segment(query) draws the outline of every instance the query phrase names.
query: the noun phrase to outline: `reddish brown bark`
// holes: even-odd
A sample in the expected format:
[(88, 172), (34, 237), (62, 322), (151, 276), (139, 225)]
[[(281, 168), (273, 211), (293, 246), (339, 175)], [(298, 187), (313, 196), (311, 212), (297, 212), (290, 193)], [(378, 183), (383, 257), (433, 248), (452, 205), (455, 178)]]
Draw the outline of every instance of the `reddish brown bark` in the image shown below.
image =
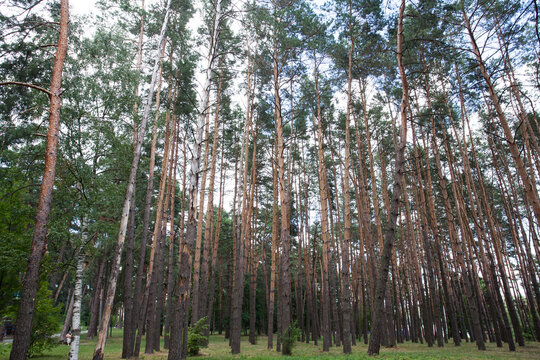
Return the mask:
[(58, 138), (60, 122), (61, 92), (62, 73), (67, 50), (68, 38), (69, 0), (62, 0), (60, 12), (60, 31), (58, 39), (57, 49), (53, 65), (52, 78), (49, 95), (50, 99), (49, 126), (47, 135), (44, 171), (40, 190), (31, 251), (29, 256), (27, 268), (22, 285), (21, 298), (17, 315), (17, 322), (10, 356), (10, 360), (21, 360), (26, 359), (32, 332), (32, 325), (37, 291), (39, 286), (38, 282), (41, 262), (46, 246), (47, 228), (55, 176), (57, 158)]

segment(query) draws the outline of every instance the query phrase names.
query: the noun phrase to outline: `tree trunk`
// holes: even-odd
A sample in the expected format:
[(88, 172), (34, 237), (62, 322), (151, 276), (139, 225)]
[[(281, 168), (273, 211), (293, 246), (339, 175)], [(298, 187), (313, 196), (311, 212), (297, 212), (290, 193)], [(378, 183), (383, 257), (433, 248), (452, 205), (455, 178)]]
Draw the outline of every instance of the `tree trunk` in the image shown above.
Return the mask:
[(255, 128), (252, 132), (253, 142), (251, 170), (251, 190), (249, 202), (249, 210), (245, 219), (247, 228), (245, 237), (246, 242), (250, 244), (249, 255), (249, 291), (250, 303), (249, 307), (250, 315), (250, 321), (249, 340), (251, 344), (255, 345), (256, 308), (256, 282), (258, 266), (256, 245), (257, 233), (257, 224), (256, 211), (253, 210), (254, 194), (256, 193), (257, 175), (257, 165), (256, 161), (257, 149), (257, 143), (255, 135)]
[(65, 341), (66, 336), (72, 323), (73, 312), (74, 300), (74, 294), (70, 294), (72, 295), (67, 297), (69, 300), (67, 309), (66, 316), (62, 330), (60, 334), (59, 339), (61, 342)]
[[(164, 348), (169, 349), (169, 339), (170, 323), (172, 320), (173, 296), (175, 265), (176, 265), (174, 252), (175, 236), (175, 205), (176, 183), (176, 179), (178, 159), (178, 155), (179, 131), (180, 127), (176, 118), (173, 121), (176, 124), (174, 154), (172, 161), (173, 165), (172, 176), (170, 176), (170, 183), (171, 203), (169, 216), (170, 228), (169, 248), (167, 272), (166, 299), (166, 315), (164, 321)], [(172, 114), (175, 118), (176, 114)], [(180, 216), (184, 216), (182, 212)], [(184, 231), (180, 228), (180, 232)]]
[[(214, 123), (214, 129), (212, 147), (212, 158), (210, 168), (210, 178), (208, 190), (207, 211), (205, 227), (205, 233), (203, 259), (201, 265), (200, 303), (200, 314), (204, 316), (206, 315), (209, 324), (211, 315), (212, 314), (207, 313), (208, 293), (209, 273), (208, 265), (210, 256), (210, 250), (212, 242), (212, 237), (214, 221), (214, 196), (215, 176), (216, 164), (218, 156), (217, 150), (219, 129), (220, 107), (223, 79), (223, 70), (220, 70), (220, 74), (218, 84), (218, 88), (216, 98), (216, 105)], [(221, 68), (223, 61), (220, 59), (220, 68)]]
[(208, 58), (203, 89), (203, 101), (200, 113), (199, 113), (195, 131), (195, 137), (192, 151), (191, 168), (189, 174), (188, 199), (189, 197), (188, 216), (188, 221), (186, 230), (185, 239), (181, 245), (181, 256), (176, 287), (177, 291), (175, 297), (174, 320), (171, 327), (171, 333), (170, 346), (168, 359), (175, 359), (184, 358), (186, 355), (182, 348), (186, 348), (187, 332), (186, 324), (188, 315), (186, 309), (189, 302), (189, 292), (192, 264), (192, 258), (196, 237), (197, 221), (196, 217), (197, 195), (199, 188), (199, 177), (201, 157), (201, 152), (206, 114), (209, 108), (209, 103), (211, 79), (211, 75), (213, 70), (217, 47), (219, 26), (221, 19), (221, 1), (217, 0), (216, 9), (213, 26), (213, 30), (211, 34)]
[(206, 118), (205, 133), (203, 142), (205, 143), (203, 163), (201, 174), (201, 180), (199, 196), (199, 204), (197, 220), (197, 225), (195, 251), (193, 269), (193, 284), (191, 302), (191, 323), (194, 324), (202, 317), (199, 311), (200, 301), (200, 278), (202, 246), (202, 234), (204, 219), (206, 183), (209, 155), (209, 126), (210, 111), (207, 111)]
[(500, 123), (503, 129), (505, 137), (508, 143), (509, 150), (514, 161), (523, 185), (527, 199), (532, 207), (537, 223), (540, 223), (540, 201), (538, 193), (535, 189), (535, 185), (529, 176), (524, 163), (521, 157), (520, 152), (514, 138), (513, 133), (509, 125), (505, 114), (503, 110), (498, 96), (496, 92), (490, 76), (486, 68), (476, 41), (469, 19), (462, 1), (461, 5), (465, 26), (468, 32), (472, 48), (488, 90), (490, 98), (495, 109)]
[(69, 0), (61, 0), (60, 17), (60, 31), (58, 39), (57, 49), (54, 61), (50, 91), (50, 98), (49, 125), (47, 136), (45, 158), (45, 165), (40, 190), (31, 251), (29, 256), (27, 268), (22, 285), (21, 298), (17, 314), (17, 322), (10, 356), (10, 360), (21, 360), (26, 359), (30, 344), (36, 296), (39, 286), (39, 279), (41, 263), (46, 246), (47, 228), (55, 176), (57, 157), (58, 137), (60, 124), (61, 90), (62, 71), (67, 50), (69, 11)]
[[(232, 301), (230, 327), (230, 342), (232, 354), (236, 354), (240, 352), (240, 348), (242, 324), (242, 307), (244, 291), (244, 284), (245, 270), (247, 263), (245, 257), (245, 247), (248, 238), (249, 226), (251, 219), (249, 215), (252, 205), (253, 198), (248, 183), (248, 169), (249, 141), (252, 128), (253, 113), (252, 80), (253, 75), (251, 71), (251, 57), (249, 37), (247, 39), (248, 58), (247, 71), (247, 105), (244, 134), (242, 144), (244, 148), (242, 157), (243, 169), (243, 175), (242, 186), (243, 188), (241, 214), (240, 235), (235, 237), (236, 242), (234, 251), (235, 269), (233, 280)], [(249, 185), (254, 188), (254, 183)]]
[(134, 151), (133, 158), (125, 200), (122, 213), (117, 245), (115, 252), (107, 294), (106, 303), (97, 343), (94, 352), (93, 360), (103, 360), (107, 331), (110, 319), (116, 288), (121, 256), (126, 234), (129, 212), (131, 204), (131, 195), (133, 191), (143, 142), (146, 130), (146, 126), (149, 116), (153, 95), (155, 85), (162, 57), (161, 54), (165, 44), (165, 33), (167, 28), (170, 11), (171, 0), (167, 1), (166, 12), (161, 31), (159, 45), (157, 51), (158, 55), (155, 60), (152, 78), (148, 95), (143, 115), (141, 122), (136, 145)]
[(82, 243), (78, 250), (76, 274), (75, 280), (74, 299), (72, 323), (72, 340), (70, 345), (69, 358), (71, 360), (78, 360), (81, 329), (81, 324), (80, 320), (81, 314), (81, 309), (83, 274), (85, 266), (85, 247), (87, 240), (87, 220), (85, 215), (82, 220), (82, 228), (81, 237)]
[(97, 331), (99, 316), (99, 308), (100, 300), (99, 298), (103, 284), (104, 270), (106, 259), (105, 251), (103, 251), (99, 264), (97, 277), (96, 278), (96, 284), (93, 290), (94, 295), (91, 303), (90, 312), (90, 320), (86, 339), (91, 339), (97, 335)]
[(329, 351), (331, 344), (330, 315), (330, 292), (329, 279), (330, 239), (328, 220), (328, 183), (324, 159), (323, 144), (322, 121), (322, 116), (319, 92), (318, 77), (318, 65), (314, 56), (315, 62), (314, 67), (315, 87), (317, 103), (317, 114), (313, 117), (314, 125), (317, 129), (318, 163), (319, 192), (321, 208), (322, 253), (322, 259), (321, 280), (322, 284), (321, 291), (322, 321), (321, 325), (323, 338), (323, 351)]
[[(136, 321), (138, 312), (134, 310), (134, 298), (139, 295), (133, 292), (133, 288), (132, 279), (134, 263), (134, 248), (135, 216), (135, 210), (136, 206), (135, 201), (136, 184), (131, 197), (131, 203), (129, 221), (128, 239), (127, 243), (125, 256), (124, 287), (124, 328), (122, 348), (122, 358), (129, 358), (133, 355), (133, 351), (135, 331), (133, 324)], [(136, 69), (140, 74), (142, 61), (142, 50), (144, 30), (144, 11), (141, 14), (137, 52), (137, 62)], [(133, 103), (133, 146), (136, 147), (137, 135), (138, 132), (136, 119), (138, 111), (138, 100)], [(136, 99), (139, 95), (139, 84), (136, 84), (134, 94)], [(144, 10), (144, 0), (141, 0), (141, 8)]]
[[(207, 313), (207, 318), (211, 320), (213, 313), (213, 309), (215, 301), (214, 299), (215, 293), (215, 279), (219, 274), (217, 267), (217, 259), (220, 239), (223, 208), (224, 188), (225, 184), (224, 177), (224, 167), (223, 163), (224, 159), (224, 146), (222, 146), (220, 164), (220, 197), (217, 217), (216, 222), (216, 229), (214, 235), (212, 250), (212, 254), (211, 267), (209, 273), (210, 279), (210, 283), (208, 292), (209, 296), (209, 301)], [(222, 295), (221, 286), (220, 287), (219, 300)], [(222, 311), (220, 311), (220, 315), (222, 315)], [(220, 320), (220, 327), (222, 322)], [(221, 275), (220, 277), (220, 283), (221, 281)], [(219, 304), (221, 305), (221, 299)]]
[(393, 247), (395, 236), (397, 218), (399, 213), (400, 201), (402, 193), (404, 189), (404, 170), (407, 127), (408, 91), (408, 85), (402, 58), (403, 54), (402, 46), (403, 40), (403, 19), (405, 8), (405, 0), (402, 0), (399, 15), (397, 42), (397, 55), (402, 84), (403, 93), (400, 112), (401, 116), (401, 137), (399, 146), (396, 150), (395, 167), (395, 171), (391, 205), (387, 230), (386, 231), (377, 274), (377, 280), (375, 288), (374, 305), (374, 309), (373, 313), (374, 321), (371, 338), (369, 343), (368, 354), (373, 355), (379, 353), (383, 325), (383, 320), (384, 302), (389, 269), (393, 251)]
[(272, 214), (272, 238), (270, 283), (268, 313), (268, 323), (267, 332), (268, 340), (267, 349), (273, 349), (274, 317), (274, 309), (275, 305), (274, 301), (275, 297), (276, 273), (277, 256), (279, 237), (278, 239), (279, 225), (279, 210), (278, 203), (279, 199), (278, 186), (277, 168), (275, 164), (277, 163), (277, 150), (276, 141), (274, 141), (273, 153), (272, 170), (273, 185), (272, 187), (273, 191)]
[[(145, 207), (143, 219), (139, 258), (135, 283), (133, 308), (135, 309), (132, 319), (131, 325), (132, 329), (131, 333), (132, 337), (129, 341), (131, 342), (131, 354), (134, 355), (136, 351), (138, 356), (140, 345), (136, 345), (135, 336), (138, 328), (140, 330), (144, 323), (141, 318), (146, 311), (146, 307), (142, 307), (144, 299), (143, 282), (145, 275), (146, 247), (147, 248), (152, 198), (154, 188), (153, 184), (154, 180), (155, 162), (158, 127), (159, 111), (156, 111), (156, 115), (154, 119), (153, 132), (150, 155), (150, 162), (149, 167), (145, 201)], [(161, 69), (158, 80), (158, 90), (156, 94), (156, 108), (159, 108), (159, 104), (161, 84)]]
[[(161, 168), (161, 174), (157, 205), (156, 206), (156, 217), (154, 225), (153, 237), (148, 268), (146, 276), (146, 285), (139, 318), (139, 326), (134, 353), (136, 357), (139, 355), (142, 332), (146, 324), (146, 336), (145, 353), (150, 355), (153, 351), (154, 329), (154, 321), (156, 310), (156, 301), (158, 284), (161, 280), (161, 275), (157, 273), (161, 264), (163, 257), (162, 251), (163, 250), (162, 243), (166, 240), (162, 237), (163, 221), (163, 216), (167, 211), (166, 207), (169, 199), (166, 195), (167, 188), (168, 170), (173, 165), (168, 163), (171, 156), (173, 145), (173, 141), (175, 134), (175, 124), (171, 124), (171, 114), (172, 110), (169, 107), (166, 114), (166, 123), (165, 140)], [(171, 104), (173, 82), (169, 79), (168, 104)], [(155, 105), (160, 105), (157, 101)], [(159, 111), (157, 108), (156, 116)]]
[[(349, 179), (351, 163), (350, 146), (350, 121), (352, 109), (352, 73), (354, 45), (354, 39), (352, 35), (352, 24), (348, 24), (351, 32), (350, 41), (350, 48), (348, 62), (348, 77), (347, 108), (345, 128), (345, 159), (343, 173), (343, 211), (344, 233), (342, 250), (341, 254), (342, 262), (342, 300), (343, 332), (343, 352), (349, 355), (352, 351), (351, 346), (351, 336), (350, 332), (351, 316), (349, 266), (349, 255), (351, 239), (351, 219), (350, 188)], [(349, 3), (349, 16), (352, 15), (351, 3)]]
[[(162, 316), (165, 304), (166, 286), (167, 278), (164, 273), (165, 263), (166, 239), (167, 226), (170, 221), (171, 230), (170, 234), (169, 251), (170, 258), (173, 258), (174, 236), (174, 217), (169, 217), (162, 220), (161, 235), (162, 243), (160, 253), (160, 257), (158, 262), (157, 285), (157, 303), (153, 323), (153, 338), (152, 342), (153, 350), (160, 351), (160, 343)], [(173, 114), (173, 121), (171, 137), (170, 160), (168, 177), (168, 186), (165, 205), (164, 209), (164, 213), (169, 213), (169, 206), (174, 207), (174, 196), (171, 195), (176, 184), (176, 165), (177, 161), (176, 156), (178, 133), (177, 129), (176, 116)], [(172, 106), (171, 113), (174, 113), (174, 106)]]

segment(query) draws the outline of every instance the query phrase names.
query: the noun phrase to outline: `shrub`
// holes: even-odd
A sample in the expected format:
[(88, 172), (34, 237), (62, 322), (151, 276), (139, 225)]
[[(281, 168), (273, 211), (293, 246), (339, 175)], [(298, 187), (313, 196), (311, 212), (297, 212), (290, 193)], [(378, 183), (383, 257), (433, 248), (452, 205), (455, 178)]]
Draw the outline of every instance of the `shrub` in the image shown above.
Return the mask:
[[(39, 287), (36, 299), (30, 344), (28, 352), (28, 357), (33, 357), (42, 353), (47, 350), (59, 345), (57, 339), (52, 338), (52, 336), (60, 331), (60, 311), (59, 307), (53, 305), (53, 300), (51, 297), (51, 291), (49, 290), (47, 281), (41, 281)], [(16, 318), (17, 312), (17, 306), (13, 306), (11, 309), (12, 318)]]
[(298, 338), (301, 334), (301, 330), (297, 326), (297, 322), (295, 321), (288, 326), (287, 330), (283, 333), (281, 337), (282, 347), (282, 353), (285, 355), (292, 355), (292, 350)]
[(208, 345), (208, 340), (204, 333), (208, 326), (206, 323), (207, 318), (203, 317), (198, 321), (194, 324), (189, 327), (188, 332), (188, 342), (187, 346), (188, 350), (188, 355), (193, 356), (198, 355), (201, 348), (206, 348)]
[(55, 307), (53, 304), (53, 300), (51, 297), (51, 291), (47, 289), (48, 283), (44, 280), (40, 285), (37, 296), (33, 322), (33, 328), (29, 353), (30, 357), (40, 354), (46, 350), (58, 345), (58, 341), (52, 337), (55, 334), (60, 330), (60, 316), (59, 307)]

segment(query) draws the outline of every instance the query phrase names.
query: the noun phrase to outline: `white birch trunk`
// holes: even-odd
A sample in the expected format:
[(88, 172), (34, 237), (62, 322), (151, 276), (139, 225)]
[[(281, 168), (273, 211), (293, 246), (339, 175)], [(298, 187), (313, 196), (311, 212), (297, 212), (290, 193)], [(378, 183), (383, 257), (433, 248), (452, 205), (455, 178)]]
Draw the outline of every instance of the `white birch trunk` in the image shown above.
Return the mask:
[(80, 247), (77, 262), (74, 296), (74, 300), (72, 322), (72, 333), (69, 356), (68, 359), (73, 360), (78, 360), (79, 349), (81, 330), (81, 324), (80, 319), (81, 313), (82, 285), (85, 256), (84, 248), (88, 238), (87, 229), (87, 217), (83, 216), (81, 237), (82, 243)]

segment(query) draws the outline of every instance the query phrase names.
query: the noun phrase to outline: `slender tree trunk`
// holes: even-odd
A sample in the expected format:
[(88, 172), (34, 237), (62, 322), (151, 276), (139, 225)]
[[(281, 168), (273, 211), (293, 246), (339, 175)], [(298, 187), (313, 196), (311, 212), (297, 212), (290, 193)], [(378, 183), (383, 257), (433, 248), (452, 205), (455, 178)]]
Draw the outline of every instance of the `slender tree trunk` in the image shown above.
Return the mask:
[[(168, 169), (172, 169), (172, 164), (169, 163), (172, 151), (175, 132), (175, 124), (171, 124), (171, 108), (167, 109), (166, 120), (165, 142), (161, 167), (161, 175), (158, 196), (158, 200), (156, 206), (156, 217), (154, 225), (153, 237), (148, 268), (146, 276), (146, 286), (141, 308), (141, 313), (139, 319), (139, 327), (136, 341), (135, 356), (139, 355), (142, 332), (146, 323), (146, 336), (145, 353), (150, 355), (153, 351), (154, 329), (154, 323), (157, 303), (156, 298), (158, 295), (158, 284), (162, 275), (158, 273), (163, 259), (162, 245), (165, 240), (162, 236), (163, 222), (163, 217), (167, 212), (168, 201), (169, 199), (166, 195), (167, 189)], [(172, 79), (169, 79), (168, 104), (171, 105), (172, 91)]]
[[(130, 208), (128, 238), (125, 255), (124, 286), (124, 330), (123, 339), (122, 358), (130, 358), (133, 354), (133, 350), (135, 331), (133, 324), (137, 318), (137, 311), (134, 311), (134, 298), (139, 295), (133, 292), (133, 288), (132, 279), (134, 263), (134, 249), (135, 215), (135, 200), (136, 184), (134, 188), (131, 198), (131, 204)], [(144, 30), (144, 0), (141, 0), (141, 6), (142, 10), (141, 15), (139, 32), (137, 56), (137, 63), (136, 70), (140, 73), (142, 61), (142, 49)], [(138, 109), (139, 83), (136, 84), (134, 93), (136, 100), (133, 105), (133, 146), (136, 147), (138, 129), (136, 120)]]
[(73, 312), (74, 302), (74, 294), (72, 294), (67, 298), (69, 299), (68, 304), (66, 315), (66, 316), (62, 330), (60, 334), (59, 340), (64, 343), (67, 334), (72, 323)]
[[(168, 262), (167, 272), (166, 301), (166, 312), (164, 328), (164, 348), (169, 349), (169, 341), (170, 323), (172, 320), (173, 294), (175, 265), (176, 265), (174, 253), (175, 235), (175, 209), (176, 179), (178, 159), (179, 128), (180, 128), (179, 124), (176, 118), (172, 121), (176, 124), (175, 137), (174, 157), (172, 161), (173, 167), (172, 175), (170, 180), (171, 194), (171, 202), (169, 218), (170, 226), (170, 230)], [(172, 114), (175, 118), (176, 114)]]
[(124, 320), (124, 330), (122, 358), (127, 358), (132, 355), (133, 345), (133, 337), (131, 324), (133, 320), (132, 318), (133, 314), (133, 305), (132, 280), (134, 261), (134, 248), (135, 226), (135, 212), (136, 186), (134, 186), (133, 192), (131, 198), (131, 206), (129, 214), (127, 239), (124, 260), (124, 307), (125, 311)]
[[(158, 262), (156, 281), (157, 281), (156, 290), (157, 299), (154, 317), (152, 325), (152, 348), (156, 351), (160, 351), (160, 343), (162, 316), (165, 304), (166, 282), (166, 277), (164, 272), (165, 264), (166, 238), (167, 225), (170, 221), (172, 228), (169, 246), (169, 254), (173, 254), (174, 236), (174, 230), (173, 225), (175, 221), (171, 218), (164, 218), (162, 222), (161, 231), (161, 243), (160, 256)], [(174, 198), (170, 195), (176, 182), (176, 176), (174, 171), (176, 162), (175, 153), (177, 138), (177, 131), (176, 116), (173, 115), (173, 121), (171, 137), (171, 149), (170, 147), (168, 182), (165, 206), (164, 207), (164, 213), (168, 213), (170, 205)], [(174, 105), (170, 112), (174, 113)]]
[(191, 314), (192, 312), (191, 323), (194, 324), (202, 317), (199, 311), (200, 301), (200, 278), (202, 246), (202, 234), (204, 219), (206, 184), (209, 155), (210, 144), (209, 139), (209, 131), (210, 123), (209, 125), (210, 114), (209, 111), (206, 115), (206, 128), (203, 142), (205, 143), (203, 165), (201, 173), (201, 181), (199, 197), (199, 207), (198, 209), (196, 239), (193, 272), (193, 284), (191, 302)]
[(219, 129), (220, 107), (223, 78), (223, 70), (220, 70), (217, 95), (216, 96), (216, 105), (214, 123), (214, 129), (212, 147), (212, 158), (210, 168), (210, 178), (208, 190), (207, 211), (205, 227), (204, 249), (201, 267), (200, 302), (199, 306), (201, 315), (207, 315), (207, 322), (209, 324), (211, 315), (207, 313), (208, 291), (209, 274), (208, 267), (212, 237), (212, 230), (214, 223), (214, 196), (215, 176), (216, 164), (218, 156), (217, 150)]
[[(152, 198), (154, 188), (153, 184), (154, 180), (155, 163), (158, 128), (159, 111), (156, 111), (153, 127), (153, 134), (151, 146), (149, 167), (145, 201), (145, 207), (143, 219), (139, 258), (135, 283), (134, 296), (134, 301), (133, 308), (136, 310), (132, 317), (132, 321), (131, 325), (132, 329), (131, 334), (133, 338), (129, 340), (131, 343), (131, 354), (137, 356), (140, 349), (140, 339), (138, 346), (135, 338), (136, 333), (139, 328), (139, 333), (143, 331), (142, 328), (144, 321), (140, 318), (146, 315), (146, 306), (142, 307), (144, 299), (143, 280), (145, 277), (145, 271), (146, 251), (148, 240), (150, 218)], [(158, 81), (158, 90), (156, 94), (156, 109), (159, 108), (162, 73), (160, 69)]]
[(469, 19), (464, 7), (463, 1), (461, 1), (462, 11), (464, 22), (470, 38), (472, 49), (478, 63), (480, 70), (485, 81), (490, 98), (495, 109), (501, 126), (502, 126), (509, 149), (516, 166), (525, 191), (526, 197), (532, 207), (537, 223), (540, 223), (540, 201), (538, 193), (535, 189), (534, 183), (529, 176), (524, 163), (521, 157), (520, 152), (514, 138), (513, 133), (509, 125), (505, 114), (502, 108), (500, 101), (486, 67), (475, 39)]
[(276, 273), (277, 256), (279, 237), (278, 239), (279, 225), (279, 209), (278, 204), (279, 198), (278, 187), (277, 168), (275, 164), (277, 163), (277, 148), (275, 140), (274, 142), (272, 168), (273, 188), (272, 217), (272, 236), (271, 259), (270, 287), (269, 294), (268, 317), (268, 326), (267, 330), (268, 342), (267, 349), (273, 349), (274, 317), (274, 309), (275, 305), (274, 301), (275, 297)]
[[(56, 267), (59, 268), (61, 267), (61, 264), (64, 260), (64, 258), (67, 246), (70, 242), (71, 241), (63, 241), (60, 249), (57, 260), (56, 261)], [(51, 277), (49, 283), (49, 287), (55, 289), (57, 284), (58, 278), (58, 276), (61, 274), (57, 272), (54, 272)], [(58, 290), (54, 297), (56, 299), (57, 299), (58, 295)], [(60, 286), (58, 286), (59, 290)], [(54, 303), (56, 303), (56, 300), (55, 301)], [(51, 296), (53, 296), (52, 293)]]
[(170, 11), (171, 0), (167, 1), (166, 12), (161, 31), (159, 45), (156, 60), (154, 66), (150, 88), (141, 122), (136, 146), (134, 150), (132, 165), (124, 204), (122, 214), (116, 249), (107, 294), (106, 303), (97, 343), (94, 352), (93, 360), (103, 360), (107, 331), (110, 319), (116, 288), (122, 250), (126, 234), (128, 217), (131, 204), (131, 195), (134, 189), (134, 185), (141, 153), (141, 149), (145, 134), (155, 85), (162, 56), (161, 57), (162, 50), (165, 45), (165, 33), (167, 28)]
[(93, 290), (94, 295), (91, 303), (90, 312), (90, 318), (87, 335), (86, 339), (92, 339), (97, 333), (97, 328), (99, 317), (99, 305), (100, 301), (99, 296), (101, 292), (103, 281), (104, 270), (106, 259), (105, 251), (103, 251), (99, 264), (98, 269), (96, 280), (96, 284)]
[(70, 272), (67, 270), (66, 270), (63, 275), (61, 280), (55, 292), (53, 303), (54, 307), (57, 304), (58, 298), (64, 285), (67, 278)]
[[(217, 217), (216, 222), (216, 229), (214, 235), (212, 250), (212, 256), (211, 267), (209, 272), (210, 282), (208, 294), (209, 294), (209, 302), (207, 314), (207, 318), (211, 320), (213, 313), (213, 309), (215, 301), (214, 299), (215, 293), (215, 285), (216, 277), (220, 275), (220, 283), (221, 281), (221, 276), (217, 270), (217, 261), (220, 238), (223, 209), (224, 188), (225, 184), (224, 177), (224, 146), (222, 146), (220, 164), (220, 197)], [(219, 288), (220, 290), (219, 297), (221, 306), (222, 288), (220, 284)], [(220, 331), (222, 322), (220, 322)], [(222, 315), (222, 311), (220, 311), (220, 315)]]
[[(343, 338), (343, 352), (347, 354), (351, 353), (351, 340), (350, 327), (351, 321), (350, 290), (349, 257), (351, 238), (351, 214), (349, 177), (351, 164), (350, 145), (350, 121), (352, 109), (352, 73), (354, 45), (354, 39), (352, 35), (352, 24), (348, 24), (351, 32), (348, 71), (348, 94), (346, 119), (345, 128), (345, 159), (343, 173), (343, 194), (344, 232), (343, 245), (341, 254), (342, 260), (342, 294)], [(349, 16), (352, 16), (352, 4), (349, 0)]]
[(85, 247), (87, 240), (87, 219), (85, 214), (82, 219), (81, 236), (82, 243), (78, 250), (76, 274), (75, 281), (74, 299), (72, 323), (72, 341), (70, 345), (69, 358), (71, 360), (78, 360), (81, 329), (81, 304), (83, 289), (82, 291), (83, 273), (85, 266)]
[[(166, 121), (165, 140), (161, 169), (160, 186), (158, 192), (158, 200), (156, 214), (156, 221), (154, 225), (154, 231), (152, 234), (151, 254), (146, 274), (142, 269), (140, 275), (142, 278), (137, 278), (136, 283), (136, 291), (142, 291), (141, 295), (138, 298), (137, 303), (138, 309), (137, 314), (137, 318), (133, 320), (134, 326), (132, 331), (138, 330), (134, 340), (133, 355), (138, 357), (139, 355), (143, 332), (148, 330), (145, 326), (148, 313), (148, 300), (150, 288), (148, 285), (149, 278), (154, 270), (153, 262), (154, 263), (156, 244), (159, 240), (156, 231), (159, 235), (158, 227), (162, 214), (163, 192), (167, 163), (168, 149), (170, 134), (170, 111), (168, 110), (166, 116)], [(162, 67), (160, 67), (156, 95), (156, 110), (154, 120), (153, 138), (151, 148), (149, 179), (147, 186), (147, 192), (146, 205), (143, 223), (143, 234), (144, 240), (141, 241), (141, 246), (144, 241), (144, 249), (141, 248), (141, 254), (146, 255), (146, 247), (148, 232), (148, 225), (150, 213), (151, 197), (151, 193), (153, 190), (153, 181), (155, 162), (157, 135), (157, 126), (160, 112), (162, 77)], [(140, 266), (144, 268), (145, 258), (139, 258)], [(146, 280), (144, 292), (142, 292), (143, 280), (144, 276)], [(165, 48), (163, 48), (162, 54), (163, 56)], [(170, 85), (169, 92), (172, 89)], [(146, 219), (148, 221), (145, 226)]]
[(404, 188), (404, 172), (407, 125), (407, 112), (409, 99), (408, 88), (408, 84), (402, 59), (403, 53), (402, 47), (403, 41), (403, 19), (405, 8), (405, 0), (402, 0), (399, 15), (397, 41), (397, 53), (398, 63), (402, 84), (403, 93), (400, 112), (401, 116), (401, 137), (399, 146), (396, 150), (395, 171), (391, 205), (387, 230), (386, 231), (378, 269), (374, 300), (374, 310), (373, 312), (374, 322), (368, 350), (369, 355), (379, 354), (383, 324), (384, 301), (389, 268), (392, 256), (396, 229), (397, 218), (399, 213), (400, 201)]
[(169, 353), (168, 358), (172, 360), (183, 358), (187, 355), (182, 348), (187, 348), (187, 305), (189, 302), (189, 291), (193, 259), (192, 258), (196, 237), (197, 221), (196, 217), (197, 203), (197, 195), (199, 188), (199, 177), (201, 158), (201, 152), (206, 115), (209, 108), (211, 77), (215, 61), (219, 30), (219, 26), (221, 19), (221, 1), (217, 0), (214, 21), (210, 39), (208, 61), (205, 73), (205, 79), (203, 89), (203, 101), (196, 125), (194, 142), (192, 151), (191, 166), (189, 177), (188, 196), (189, 200), (188, 211), (188, 220), (185, 237), (180, 249), (181, 255), (175, 297), (174, 320), (171, 327), (171, 336)]
[(10, 356), (10, 360), (21, 360), (26, 359), (30, 344), (36, 296), (39, 286), (39, 277), (41, 262), (46, 246), (47, 228), (55, 176), (60, 118), (61, 97), (60, 99), (62, 72), (67, 50), (69, 11), (69, 0), (62, 0), (60, 11), (60, 31), (58, 39), (57, 49), (54, 61), (50, 91), (50, 101), (49, 126), (47, 135), (44, 172), (41, 184), (35, 224), (32, 242), (32, 248), (29, 256), (27, 268), (22, 285), (21, 298), (17, 314), (17, 322)]
[(321, 325), (323, 338), (323, 351), (329, 351), (331, 344), (330, 317), (330, 297), (329, 274), (330, 242), (330, 238), (328, 222), (328, 183), (324, 159), (322, 125), (322, 118), (318, 80), (318, 65), (316, 61), (316, 56), (315, 59), (314, 69), (315, 85), (317, 104), (317, 114), (313, 117), (314, 121), (314, 125), (317, 129), (318, 163), (318, 168), (319, 190), (321, 209), (322, 253), (322, 261), (323, 265), (321, 269), (322, 284), (321, 291), (322, 321)]
[(230, 342), (232, 353), (236, 354), (240, 352), (240, 348), (242, 324), (242, 308), (244, 289), (245, 272), (248, 264), (246, 257), (246, 247), (249, 237), (251, 217), (250, 215), (253, 205), (253, 191), (255, 186), (254, 182), (248, 183), (248, 169), (250, 133), (255, 133), (252, 129), (253, 125), (253, 74), (251, 71), (251, 55), (249, 37), (246, 38), (248, 51), (247, 96), (247, 105), (244, 134), (242, 141), (243, 147), (242, 163), (243, 165), (241, 221), (239, 231), (239, 235), (236, 236), (234, 259), (235, 259), (235, 269), (233, 281), (230, 334)]
[[(285, 176), (285, 150), (283, 130), (283, 126), (280, 90), (280, 76), (281, 70), (278, 64), (277, 42), (274, 38), (273, 51), (273, 79), (275, 122), (277, 142), (277, 168), (281, 210), (281, 218), (280, 241), (281, 246), (280, 267), (280, 288), (279, 292), (280, 296), (281, 312), (280, 317), (281, 323), (281, 327), (285, 333), (291, 322), (291, 297), (290, 274), (290, 249), (289, 218), (288, 213), (289, 209), (288, 188)], [(283, 346), (283, 355), (287, 354), (291, 350)], [(274, 10), (276, 5), (274, 2)]]
[[(256, 241), (257, 237), (256, 214), (254, 210), (250, 240), (250, 261), (249, 269), (250, 267), (249, 282), (249, 296), (250, 300), (249, 309), (250, 317), (249, 342), (254, 346), (256, 343), (256, 293), (258, 262), (257, 256)], [(253, 154), (253, 160), (255, 161), (256, 153), (254, 149)], [(255, 166), (252, 166), (253, 175), (255, 172)], [(255, 183), (255, 174), (252, 178)]]

